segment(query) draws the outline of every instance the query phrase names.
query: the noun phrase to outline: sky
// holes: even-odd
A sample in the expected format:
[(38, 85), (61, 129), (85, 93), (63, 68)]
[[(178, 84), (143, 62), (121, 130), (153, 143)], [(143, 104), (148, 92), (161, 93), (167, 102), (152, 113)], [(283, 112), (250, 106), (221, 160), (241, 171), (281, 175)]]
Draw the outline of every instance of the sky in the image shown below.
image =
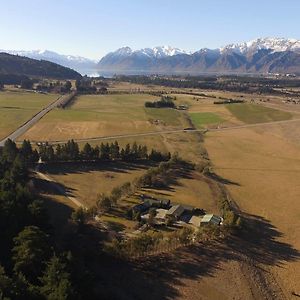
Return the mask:
[(165, 45), (169, 45), (190, 51), (195, 51), (205, 47), (210, 48), (217, 48), (232, 43), (246, 41), (261, 37), (283, 37), (300, 39), (300, 0), (294, 0), (151, 0), (25, 0), (6, 0), (1, 2), (0, 19), (0, 49), (9, 50), (21, 50), (44, 49), (55, 51), (62, 54), (78, 55), (94, 59), (99, 59), (109, 52), (124, 46), (128, 46), (135, 49)]

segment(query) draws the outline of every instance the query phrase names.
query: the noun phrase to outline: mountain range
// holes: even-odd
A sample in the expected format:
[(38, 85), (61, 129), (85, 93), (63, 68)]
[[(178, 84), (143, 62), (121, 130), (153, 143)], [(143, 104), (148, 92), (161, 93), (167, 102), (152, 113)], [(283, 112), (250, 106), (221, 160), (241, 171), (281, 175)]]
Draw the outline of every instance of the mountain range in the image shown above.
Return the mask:
[(99, 72), (109, 72), (119, 74), (142, 74), (151, 73), (170, 74), (187, 73), (191, 74), (210, 73), (300, 73), (300, 40), (293, 39), (273, 38), (262, 38), (242, 43), (228, 45), (224, 47), (216, 49), (210, 49), (204, 48), (192, 53), (186, 52), (177, 48), (165, 47), (148, 48), (135, 51), (128, 47), (124, 47), (108, 54), (99, 61), (98, 66)]
[(0, 52), (4, 52), (16, 55), (23, 56), (39, 60), (47, 60), (75, 70), (81, 73), (90, 75), (95, 73), (102, 74), (147, 74), (151, 73), (168, 74), (232, 73), (230, 74), (249, 73), (300, 73), (300, 40), (295, 39), (275, 38), (259, 38), (252, 41), (234, 44), (230, 44), (224, 47), (213, 49), (204, 48), (194, 52), (190, 52), (168, 46), (164, 46), (134, 50), (129, 47), (123, 47), (104, 56), (99, 62), (79, 56), (68, 55), (64, 55), (48, 50), (19, 51), (15, 50), (0, 50)]

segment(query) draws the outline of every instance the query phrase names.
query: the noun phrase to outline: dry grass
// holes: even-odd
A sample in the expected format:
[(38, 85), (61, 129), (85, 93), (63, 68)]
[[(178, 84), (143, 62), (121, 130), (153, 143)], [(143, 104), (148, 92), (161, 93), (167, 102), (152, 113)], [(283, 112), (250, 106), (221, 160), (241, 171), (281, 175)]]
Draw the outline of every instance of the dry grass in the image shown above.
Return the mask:
[[(183, 128), (181, 120), (183, 115), (176, 110), (168, 109), (146, 109), (144, 106), (145, 101), (149, 101), (157, 100), (157, 97), (143, 94), (128, 95), (114, 95), (80, 96), (71, 107), (63, 110), (59, 109), (54, 110), (48, 114), (22, 137), (33, 140), (60, 140), (116, 135), (121, 134), (140, 133), (164, 129)], [(153, 120), (160, 120), (159, 126), (154, 124)]]
[[(275, 240), (289, 244), (295, 249), (300, 250), (300, 241), (299, 237), (300, 227), (300, 205), (299, 201), (300, 191), (300, 148), (291, 137), (287, 140), (283, 134), (282, 127), (286, 127), (287, 132), (289, 124), (279, 126), (265, 128), (245, 129), (214, 133), (209, 133), (206, 139), (206, 146), (218, 174), (232, 181), (237, 182), (241, 186), (233, 185), (228, 188), (237, 202), (243, 210), (250, 214), (256, 215), (270, 221), (282, 235)], [(300, 261), (288, 262), (281, 260), (270, 269), (289, 293), (293, 290), (300, 290)], [(299, 136), (299, 126), (294, 133), (294, 137)], [(283, 256), (289, 254), (284, 252)]]
[(45, 95), (32, 92), (28, 92), (17, 90), (12, 90), (10, 91), (4, 91), (0, 92), (0, 138), (3, 138), (12, 132), (28, 120), (43, 108), (55, 100), (59, 95), (51, 94)]
[(110, 163), (86, 163), (84, 164), (78, 163), (60, 164), (47, 165), (44, 171), (48, 173), (54, 179), (65, 187), (69, 195), (77, 198), (80, 202), (89, 207), (95, 205), (97, 199), (97, 195), (101, 193), (110, 193), (113, 188), (121, 185), (126, 182), (130, 182), (143, 174), (148, 166), (140, 164)]

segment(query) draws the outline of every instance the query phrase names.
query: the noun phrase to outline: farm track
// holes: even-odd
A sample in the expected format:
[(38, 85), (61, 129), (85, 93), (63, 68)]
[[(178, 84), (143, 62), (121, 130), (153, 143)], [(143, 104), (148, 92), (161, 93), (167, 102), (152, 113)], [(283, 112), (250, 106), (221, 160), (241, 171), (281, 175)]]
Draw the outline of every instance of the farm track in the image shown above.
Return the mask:
[(57, 191), (63, 196), (64, 196), (67, 198), (74, 204), (78, 207), (81, 208), (79, 207), (85, 208), (85, 206), (79, 201), (74, 197), (69, 195), (68, 194), (64, 187), (63, 187), (52, 178), (46, 174), (43, 173), (38, 170), (38, 167), (35, 171), (36, 175), (41, 179), (46, 181)]
[[(167, 130), (148, 132), (144, 133), (126, 134), (121, 135), (103, 136), (86, 138), (78, 139), (74, 139), (75, 142), (83, 142), (102, 141), (122, 138), (143, 137), (159, 135), (164, 134), (169, 134), (186, 132), (187, 133), (194, 132), (198, 132), (202, 133), (211, 132), (227, 131), (230, 130), (247, 128), (267, 126), (277, 125), (291, 123), (296, 122), (300, 122), (300, 117), (299, 119), (295, 119), (279, 121), (267, 122), (251, 124), (240, 125), (228, 127), (224, 127), (207, 129), (203, 129), (187, 130), (183, 129)], [(54, 141), (47, 141), (52, 144), (63, 144), (67, 142), (67, 140), (52, 140)], [(32, 140), (33, 143), (44, 142), (44, 141)]]

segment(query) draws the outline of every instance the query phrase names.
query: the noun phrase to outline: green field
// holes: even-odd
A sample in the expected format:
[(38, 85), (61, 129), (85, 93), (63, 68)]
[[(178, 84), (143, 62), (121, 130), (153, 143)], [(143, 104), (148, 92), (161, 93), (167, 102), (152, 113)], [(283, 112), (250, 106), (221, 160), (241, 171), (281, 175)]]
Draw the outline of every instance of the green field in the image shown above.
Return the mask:
[(30, 92), (18, 91), (4, 91), (0, 93), (0, 138), (3, 138), (12, 132), (38, 112), (44, 107), (55, 100), (59, 95), (49, 94), (47, 95)]
[(125, 134), (140, 133), (173, 128), (177, 129), (186, 127), (186, 119), (183, 113), (173, 109), (153, 109), (144, 107), (144, 102), (157, 100), (157, 97), (145, 94), (124, 94), (122, 95), (87, 95), (78, 97), (70, 108), (62, 109), (55, 109), (48, 114), (22, 137), (32, 140), (61, 140), (85, 138)]
[(225, 106), (236, 118), (243, 122), (248, 124), (268, 122), (275, 121), (287, 120), (292, 118), (292, 114), (287, 112), (281, 111), (263, 106), (252, 104), (229, 104)]
[(215, 113), (207, 112), (194, 112), (196, 113), (191, 113), (189, 114), (192, 122), (196, 127), (196, 128), (200, 128), (204, 126), (203, 125), (220, 123), (224, 120), (216, 114)]

